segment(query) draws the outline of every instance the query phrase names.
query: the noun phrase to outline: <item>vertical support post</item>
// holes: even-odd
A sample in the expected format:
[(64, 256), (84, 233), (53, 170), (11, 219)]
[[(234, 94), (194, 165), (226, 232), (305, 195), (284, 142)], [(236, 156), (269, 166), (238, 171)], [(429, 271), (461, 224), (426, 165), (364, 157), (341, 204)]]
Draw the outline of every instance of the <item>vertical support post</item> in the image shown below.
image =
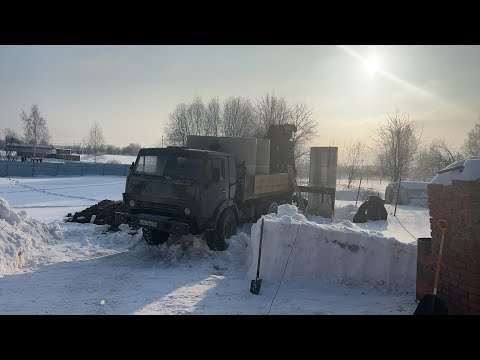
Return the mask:
[(359, 194), (361, 186), (362, 178), (360, 178), (359, 187), (357, 192), (356, 203), (355, 205), (357, 205), (358, 200), (359, 196)]
[(398, 204), (399, 192), (400, 190), (401, 178), (399, 178), (399, 184), (398, 186), (396, 200), (395, 205), (394, 216), (396, 216), (397, 204)]

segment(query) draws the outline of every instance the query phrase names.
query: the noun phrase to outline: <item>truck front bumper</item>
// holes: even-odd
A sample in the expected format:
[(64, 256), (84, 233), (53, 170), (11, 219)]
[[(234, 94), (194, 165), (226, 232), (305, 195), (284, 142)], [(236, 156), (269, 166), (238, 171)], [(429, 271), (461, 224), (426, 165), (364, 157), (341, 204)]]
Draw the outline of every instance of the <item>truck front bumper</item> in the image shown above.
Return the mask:
[(170, 233), (177, 235), (185, 235), (190, 233), (190, 229), (189, 224), (172, 220), (170, 217), (166, 216), (147, 214), (132, 214), (121, 212), (115, 212), (115, 222), (118, 224), (122, 223), (133, 224), (137, 226), (143, 227), (147, 227), (153, 229)]

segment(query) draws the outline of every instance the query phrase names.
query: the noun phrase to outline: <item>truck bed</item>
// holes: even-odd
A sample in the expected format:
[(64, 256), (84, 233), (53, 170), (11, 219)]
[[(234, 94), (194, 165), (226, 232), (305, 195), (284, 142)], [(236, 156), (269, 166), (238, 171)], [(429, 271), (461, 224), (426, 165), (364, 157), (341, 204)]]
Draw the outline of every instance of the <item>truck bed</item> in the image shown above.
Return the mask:
[(275, 192), (288, 191), (289, 187), (289, 173), (277, 173), (275, 174), (264, 174), (254, 175), (254, 181), (253, 194), (257, 195), (262, 194)]
[(245, 189), (242, 193), (244, 194), (242, 199), (247, 200), (256, 199), (269, 196), (282, 195), (287, 192), (291, 192), (292, 190), (289, 186), (289, 180), (288, 173), (277, 173), (275, 174), (261, 174), (253, 175), (247, 174), (245, 178)]

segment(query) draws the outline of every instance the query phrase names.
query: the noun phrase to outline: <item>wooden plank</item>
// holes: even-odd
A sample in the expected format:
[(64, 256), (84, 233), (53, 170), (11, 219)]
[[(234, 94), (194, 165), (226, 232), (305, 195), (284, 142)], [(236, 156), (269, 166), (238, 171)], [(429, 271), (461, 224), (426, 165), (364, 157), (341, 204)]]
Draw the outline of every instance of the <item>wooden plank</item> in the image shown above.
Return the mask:
[(287, 191), (289, 183), (288, 173), (279, 173), (277, 174), (267, 174), (255, 175), (254, 180), (254, 194), (261, 194), (274, 192), (281, 191)]
[(321, 187), (307, 186), (300, 186), (302, 185), (298, 186), (300, 191), (302, 192), (313, 193), (318, 193), (329, 194), (335, 196), (336, 189), (334, 188)]

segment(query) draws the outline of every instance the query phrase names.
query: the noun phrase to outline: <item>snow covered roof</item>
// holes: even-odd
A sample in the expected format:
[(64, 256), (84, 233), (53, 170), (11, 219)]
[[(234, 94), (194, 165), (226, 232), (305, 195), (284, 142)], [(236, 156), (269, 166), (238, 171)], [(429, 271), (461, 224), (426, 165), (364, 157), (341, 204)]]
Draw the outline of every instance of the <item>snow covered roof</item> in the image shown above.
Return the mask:
[(471, 157), (466, 159), (455, 162), (451, 164), (444, 169), (439, 172), (431, 182), (431, 183), (435, 184), (448, 185), (452, 185), (452, 180), (473, 181), (480, 179), (480, 157)]

